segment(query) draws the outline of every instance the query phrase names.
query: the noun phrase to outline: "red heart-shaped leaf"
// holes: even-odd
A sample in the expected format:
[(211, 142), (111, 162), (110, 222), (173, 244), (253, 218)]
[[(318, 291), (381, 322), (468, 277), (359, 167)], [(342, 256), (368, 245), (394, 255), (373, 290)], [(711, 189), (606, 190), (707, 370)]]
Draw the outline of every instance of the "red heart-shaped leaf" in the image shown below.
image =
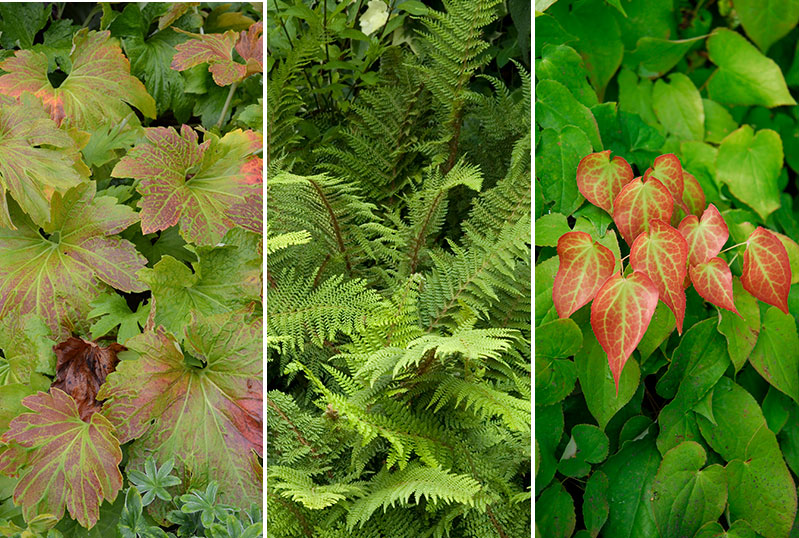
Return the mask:
[(732, 275), (729, 266), (722, 258), (715, 257), (705, 262), (695, 265), (691, 265), (689, 270), (691, 281), (698, 294), (710, 303), (740, 315), (735, 307), (733, 296)]
[(669, 222), (673, 211), (673, 204), (672, 195), (665, 186), (656, 179), (651, 179), (645, 184), (638, 177), (626, 185), (619, 194), (614, 202), (613, 220), (628, 245), (632, 245), (634, 241), (640, 233), (648, 230), (649, 222), (653, 219), (659, 219), (665, 222)]
[(642, 233), (636, 239), (631, 249), (630, 262), (635, 271), (639, 271), (647, 275), (657, 287), (660, 299), (671, 309), (675, 316), (677, 330), (681, 335), (686, 306), (686, 299), (683, 286), (687, 270), (688, 248), (685, 240), (679, 231), (659, 219), (652, 219), (650, 223), (650, 231)]
[(689, 261), (691, 265), (697, 265), (705, 262), (718, 255), (729, 236), (729, 232), (726, 223), (716, 207), (711, 203), (702, 215), (701, 220), (694, 215), (687, 216), (680, 223), (678, 228), (688, 244), (689, 254)]
[(758, 227), (751, 235), (747, 242), (747, 246), (743, 256), (743, 269), (741, 280), (743, 287), (756, 298), (766, 303), (777, 307), (785, 313), (789, 314), (787, 300), (790, 289), (791, 277), (791, 271), (787, 251), (782, 243), (776, 235), (762, 227)]
[[(678, 205), (683, 206), (684, 179), (682, 166), (678, 158), (673, 154), (667, 154), (659, 156), (655, 159), (653, 167), (648, 169), (645, 173), (643, 179), (645, 183), (651, 178), (657, 179), (667, 188), (672, 195), (674, 200)], [(686, 208), (686, 213), (690, 212)]]
[(698, 216), (702, 215), (703, 211), (706, 207), (706, 198), (702, 188), (695, 176), (683, 169), (684, 186), (682, 199), (685, 205), (691, 214)]
[(619, 272), (608, 279), (597, 293), (591, 308), (591, 325), (599, 343), (608, 356), (609, 365), (615, 382), (618, 396), (619, 380), (624, 365), (644, 335), (653, 315), (658, 302), (658, 291), (656, 285), (643, 272), (635, 271), (625, 279)]
[(595, 242), (587, 232), (568, 232), (559, 238), (557, 248), (560, 264), (554, 281), (553, 292), (553, 301), (560, 318), (566, 318), (593, 299), (600, 287), (613, 273), (616, 261), (611, 250)]
[(618, 156), (610, 159), (610, 150), (591, 154), (583, 158), (578, 165), (576, 178), (578, 189), (583, 196), (594, 205), (612, 214), (614, 200), (624, 186), (633, 179), (633, 172), (626, 160)]

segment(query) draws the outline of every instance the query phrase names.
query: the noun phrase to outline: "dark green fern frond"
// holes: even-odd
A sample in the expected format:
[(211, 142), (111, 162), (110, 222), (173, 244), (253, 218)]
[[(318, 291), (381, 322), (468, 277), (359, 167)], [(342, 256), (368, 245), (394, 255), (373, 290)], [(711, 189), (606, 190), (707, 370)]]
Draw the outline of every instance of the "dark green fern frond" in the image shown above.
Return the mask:
[(330, 145), (319, 147), (316, 155), (323, 158), (317, 167), (341, 177), (346, 177), (366, 187), (367, 192), (377, 200), (390, 199), (405, 188), (412, 180), (417, 168), (426, 164), (423, 150), (430, 131), (430, 95), (413, 71), (403, 63), (412, 61), (411, 57), (403, 54), (398, 48), (390, 48), (381, 59), (381, 79), (378, 84), (359, 93), (359, 101), (352, 106), (352, 121), (349, 128), (342, 133), (342, 143), (338, 147)]
[(270, 71), (267, 86), (267, 163), (284, 156), (300, 147), (303, 137), (296, 126), (301, 120), (300, 111), (305, 105), (300, 88), (305, 83), (301, 78), (304, 69), (306, 69), (322, 38), (321, 32), (309, 31), (296, 41), (292, 50), (286, 58), (278, 62)]
[[(322, 268), (329, 273), (334, 273), (341, 269), (352, 275), (354, 270), (364, 257), (374, 257), (373, 248), (364, 225), (378, 220), (373, 213), (375, 206), (364, 201), (361, 193), (351, 183), (325, 175), (303, 176), (282, 172), (267, 180), (267, 218), (274, 233), (285, 233), (305, 231), (311, 235), (312, 241), (303, 257), (320, 269), (316, 273), (317, 280), (323, 277)], [(296, 256), (289, 258), (274, 256), (270, 261), (270, 267), (277, 268), (296, 265)]]
[(284, 350), (288, 349), (303, 348), (307, 340), (320, 347), (327, 341), (333, 341), (341, 334), (350, 335), (365, 329), (371, 314), (383, 307), (383, 299), (373, 290), (367, 288), (363, 280), (345, 280), (344, 275), (336, 275), (316, 285), (313, 278), (297, 278), (292, 270), (286, 270), (275, 279), (275, 285), (268, 290), (267, 325), (267, 342), (272, 338), (280, 339), (279, 347)]
[(500, 0), (444, 0), (445, 12), (430, 11), (429, 15), (422, 20), (427, 30), (421, 33), (421, 43), (424, 81), (443, 111), (441, 121), (440, 152), (444, 158), (443, 171), (448, 172), (456, 162), (458, 151), (458, 144), (465, 106), (470, 93), (469, 83), (477, 71), (488, 62), (489, 57), (485, 54), (490, 45), (482, 39), (482, 29), (496, 18), (495, 8), (500, 4)]

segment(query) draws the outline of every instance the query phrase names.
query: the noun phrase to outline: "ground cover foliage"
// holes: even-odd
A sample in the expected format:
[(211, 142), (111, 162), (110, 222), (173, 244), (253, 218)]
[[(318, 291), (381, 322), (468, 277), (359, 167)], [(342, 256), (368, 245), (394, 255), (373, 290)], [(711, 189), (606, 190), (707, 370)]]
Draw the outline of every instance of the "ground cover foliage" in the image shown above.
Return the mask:
[(797, 498), (799, 439), (799, 216), (796, 211), (799, 140), (799, 108), (795, 99), (799, 83), (799, 2), (586, 0), (536, 2), (535, 86), (535, 376), (536, 534), (543, 537), (785, 537), (798, 535)]
[(522, 537), (531, 535), (531, 460), (531, 154), (530, 3), (492, 0), (309, 2), (268, 1), (267, 150), (267, 525), (270, 536), (281, 537)]
[(0, 11), (0, 535), (8, 537), (256, 537), (262, 535), (262, 144), (262, 7), (258, 4), (193, 3), (2, 3)]

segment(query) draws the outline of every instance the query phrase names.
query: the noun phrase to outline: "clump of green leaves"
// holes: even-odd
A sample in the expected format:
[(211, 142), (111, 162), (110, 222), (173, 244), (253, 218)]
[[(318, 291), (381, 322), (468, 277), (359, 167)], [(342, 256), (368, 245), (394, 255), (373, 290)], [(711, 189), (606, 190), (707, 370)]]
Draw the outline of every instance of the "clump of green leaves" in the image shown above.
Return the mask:
[(799, 6), (789, 1), (767, 15), (753, 2), (571, 2), (567, 0), (545, 5), (536, 18), (536, 146), (535, 265), (536, 527), (541, 536), (747, 536), (788, 537), (797, 530), (795, 433), (799, 401), (799, 330), (796, 303), (799, 279), (799, 222), (793, 153), (796, 124), (796, 24)]

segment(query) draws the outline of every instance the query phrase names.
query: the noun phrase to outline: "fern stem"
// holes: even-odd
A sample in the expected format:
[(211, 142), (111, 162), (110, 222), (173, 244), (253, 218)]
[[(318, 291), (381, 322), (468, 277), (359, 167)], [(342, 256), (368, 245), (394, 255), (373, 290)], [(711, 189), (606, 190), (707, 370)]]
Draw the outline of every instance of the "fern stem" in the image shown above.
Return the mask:
[(278, 413), (281, 418), (286, 422), (295, 434), (299, 442), (310, 449), (313, 457), (319, 458), (320, 456), (317, 451), (302, 435), (297, 427), (279, 407), (274, 401), (267, 397), (267, 404)]
[(496, 519), (490, 507), (490, 505), (486, 505), (486, 512), (493, 525), (497, 531), (501, 538), (507, 538), (507, 536), (499, 523)]
[(222, 124), (227, 113), (229, 107), (232, 100), (233, 95), (238, 85), (238, 81), (232, 83), (221, 113), (216, 125), (217, 128), (221, 128)]
[(350, 275), (352, 274), (352, 267), (344, 245), (338, 220), (327, 198), (318, 183), (309, 178), (308, 180), (317, 192), (329, 215), (339, 249), (344, 256), (347, 270)]
[[(273, 0), (274, 7), (275, 11), (275, 15), (289, 43), (290, 47), (293, 52), (294, 49), (294, 45), (292, 40), (283, 20), (279, 15), (278, 10), (277, 0)], [(314, 88), (306, 70), (302, 68), (302, 72), (305, 78), (308, 85), (309, 91), (313, 96), (316, 104), (317, 110), (321, 110), (321, 105), (319, 101), (318, 95), (313, 91)]]
[(440, 191), (430, 206), (424, 220), (423, 224), (414, 240), (409, 273), (412, 274), (416, 271), (416, 267), (418, 262), (418, 255), (424, 242), (424, 236), (430, 220), (434, 211), (438, 208), (442, 195), (443, 197), (444, 192)]

